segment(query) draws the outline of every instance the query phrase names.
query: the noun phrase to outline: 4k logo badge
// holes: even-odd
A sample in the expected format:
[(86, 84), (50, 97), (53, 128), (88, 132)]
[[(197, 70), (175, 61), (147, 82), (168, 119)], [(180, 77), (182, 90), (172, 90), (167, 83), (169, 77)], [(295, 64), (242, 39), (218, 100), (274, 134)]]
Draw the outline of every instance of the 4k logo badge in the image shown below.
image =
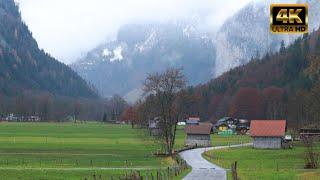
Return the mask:
[(270, 9), (270, 29), (272, 33), (280, 33), (284, 34), (293, 33), (308, 33), (308, 8), (307, 4), (271, 4)]

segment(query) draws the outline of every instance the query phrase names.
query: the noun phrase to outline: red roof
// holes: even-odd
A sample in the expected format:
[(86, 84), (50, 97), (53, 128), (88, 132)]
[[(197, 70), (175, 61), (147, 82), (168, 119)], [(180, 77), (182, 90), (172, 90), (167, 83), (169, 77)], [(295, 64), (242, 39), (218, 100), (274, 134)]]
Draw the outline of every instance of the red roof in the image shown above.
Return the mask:
[(185, 133), (188, 134), (197, 134), (206, 135), (210, 135), (211, 131), (212, 125), (211, 123), (201, 123), (198, 125), (187, 125), (185, 128)]
[(281, 137), (285, 135), (286, 124), (286, 120), (252, 120), (250, 126), (250, 135), (255, 137), (259, 136), (268, 137)]

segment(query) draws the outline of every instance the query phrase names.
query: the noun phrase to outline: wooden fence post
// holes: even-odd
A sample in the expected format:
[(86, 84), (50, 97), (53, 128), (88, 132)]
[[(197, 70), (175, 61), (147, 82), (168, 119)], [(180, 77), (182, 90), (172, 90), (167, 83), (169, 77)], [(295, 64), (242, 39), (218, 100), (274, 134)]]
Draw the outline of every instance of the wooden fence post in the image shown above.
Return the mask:
[(237, 169), (237, 161), (235, 161), (231, 166), (232, 176), (233, 180), (238, 180)]

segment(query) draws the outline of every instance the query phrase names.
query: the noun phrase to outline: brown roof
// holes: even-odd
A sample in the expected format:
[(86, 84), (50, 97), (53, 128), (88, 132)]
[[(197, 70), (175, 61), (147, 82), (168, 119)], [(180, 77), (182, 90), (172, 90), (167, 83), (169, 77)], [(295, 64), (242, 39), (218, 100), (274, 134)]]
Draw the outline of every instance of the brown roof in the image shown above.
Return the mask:
[(187, 125), (185, 128), (185, 133), (188, 134), (198, 134), (209, 135), (211, 132), (212, 124), (210, 123), (201, 123), (198, 125)]
[(255, 137), (259, 136), (268, 137), (280, 137), (285, 135), (286, 124), (286, 120), (252, 120), (250, 126), (250, 135)]
[(187, 119), (190, 120), (200, 121), (200, 117), (191, 116)]

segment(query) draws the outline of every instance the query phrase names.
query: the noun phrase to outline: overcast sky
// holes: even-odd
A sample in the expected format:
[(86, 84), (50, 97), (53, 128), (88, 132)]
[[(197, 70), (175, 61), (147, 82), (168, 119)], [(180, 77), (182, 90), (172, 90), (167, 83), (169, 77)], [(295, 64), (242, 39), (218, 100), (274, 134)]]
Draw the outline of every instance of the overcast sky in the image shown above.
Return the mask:
[(114, 38), (117, 30), (122, 25), (128, 23), (151, 21), (162, 21), (192, 16), (196, 14), (203, 14), (205, 17), (203, 21), (214, 31), (222, 24), (224, 20), (252, 0), (14, 0), (19, 3), (23, 19), (29, 27), (38, 43), (40, 47), (61, 61), (68, 64), (73, 61), (82, 54), (109, 39)]

